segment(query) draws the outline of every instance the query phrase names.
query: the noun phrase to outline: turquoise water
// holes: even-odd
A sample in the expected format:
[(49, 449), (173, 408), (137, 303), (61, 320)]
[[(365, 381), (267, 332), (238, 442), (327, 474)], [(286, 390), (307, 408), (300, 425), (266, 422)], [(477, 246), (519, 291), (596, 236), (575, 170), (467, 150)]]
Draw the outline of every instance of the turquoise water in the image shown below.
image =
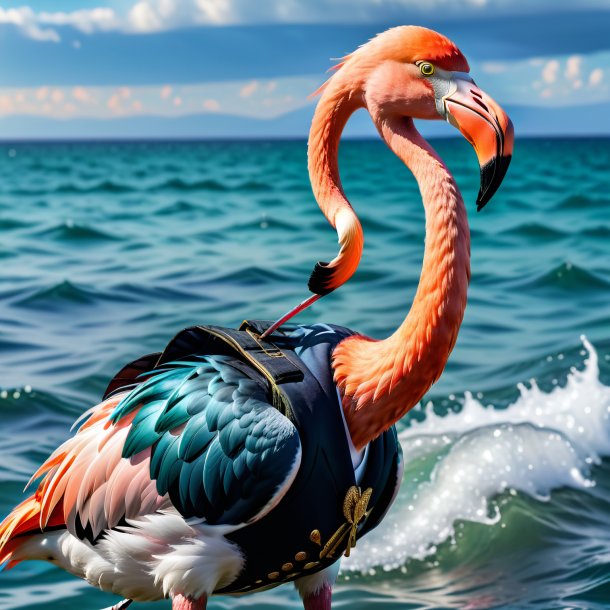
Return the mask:
[[(499, 193), (482, 213), (474, 212), (478, 178), (475, 154), (462, 140), (434, 142), (456, 177), (469, 209), (472, 230), (473, 272), (468, 308), (457, 346), (440, 382), (400, 426), (407, 467), (402, 491), (385, 524), (361, 542), (342, 572), (334, 600), (337, 608), (521, 609), (606, 608), (610, 595), (610, 292), (610, 140), (518, 140), (513, 164)], [(275, 318), (307, 295), (306, 282), (313, 263), (336, 253), (336, 236), (312, 201), (306, 173), (306, 145), (300, 142), (77, 144), (8, 144), (0, 146), (0, 417), (0, 514), (14, 506), (29, 475), (68, 434), (72, 420), (100, 398), (110, 376), (126, 361), (163, 347), (179, 328), (198, 323), (237, 325), (244, 317)], [(321, 300), (300, 319), (339, 323), (381, 338), (391, 332), (406, 314), (420, 271), (424, 233), (423, 213), (415, 181), (382, 144), (365, 141), (344, 143), (340, 159), (344, 186), (363, 222), (366, 242), (361, 269), (348, 285)], [(117, 601), (47, 564), (25, 563), (0, 576), (0, 608), (101, 608)], [(300, 608), (291, 586), (248, 597), (214, 599), (210, 608)]]

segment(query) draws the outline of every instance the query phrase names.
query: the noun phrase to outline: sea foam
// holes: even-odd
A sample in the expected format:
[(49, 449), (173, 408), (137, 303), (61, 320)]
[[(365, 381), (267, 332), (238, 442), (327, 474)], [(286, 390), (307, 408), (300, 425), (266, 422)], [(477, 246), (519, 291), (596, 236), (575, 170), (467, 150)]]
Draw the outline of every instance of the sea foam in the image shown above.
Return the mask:
[[(351, 557), (342, 564), (343, 571), (365, 572), (378, 567), (387, 570), (399, 568), (409, 559), (423, 559), (434, 554), (437, 545), (453, 537), (455, 521), (464, 520), (492, 525), (500, 520), (500, 510), (493, 500), (499, 493), (520, 492), (542, 501), (548, 500), (552, 491), (565, 486), (585, 490), (595, 484), (590, 478), (590, 467), (610, 452), (610, 388), (601, 383), (599, 376), (598, 355), (586, 338), (581, 337), (587, 353), (583, 370), (571, 369), (565, 386), (544, 393), (533, 380), (528, 387), (519, 384), (520, 397), (503, 410), (484, 406), (469, 393), (465, 394), (461, 412), (440, 416), (428, 407), (424, 421), (414, 423), (399, 435), (407, 467), (400, 494), (384, 522), (358, 544)], [(409, 465), (416, 461), (425, 462), (426, 458), (436, 462), (428, 476), (415, 476)]]

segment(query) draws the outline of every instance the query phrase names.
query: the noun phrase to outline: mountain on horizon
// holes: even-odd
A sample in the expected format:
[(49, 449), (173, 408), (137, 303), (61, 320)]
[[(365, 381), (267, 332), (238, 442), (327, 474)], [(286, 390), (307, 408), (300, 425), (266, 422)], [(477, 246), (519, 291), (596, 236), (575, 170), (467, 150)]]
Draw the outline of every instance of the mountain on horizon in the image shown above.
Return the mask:
[[(307, 137), (313, 113), (313, 104), (271, 120), (257, 119), (210, 113), (171, 118), (155, 116), (142, 116), (111, 119), (82, 119), (60, 120), (43, 117), (19, 116), (0, 118), (0, 140), (99, 139), (178, 139), (303, 138)], [(506, 111), (513, 121), (517, 136), (610, 136), (610, 126), (607, 121), (608, 104), (594, 104), (589, 106), (549, 108), (522, 106), (505, 106)], [(345, 137), (376, 137), (376, 131), (366, 111), (359, 111), (352, 117), (345, 131)], [(450, 137), (460, 134), (442, 121), (418, 121), (418, 127), (426, 137)]]

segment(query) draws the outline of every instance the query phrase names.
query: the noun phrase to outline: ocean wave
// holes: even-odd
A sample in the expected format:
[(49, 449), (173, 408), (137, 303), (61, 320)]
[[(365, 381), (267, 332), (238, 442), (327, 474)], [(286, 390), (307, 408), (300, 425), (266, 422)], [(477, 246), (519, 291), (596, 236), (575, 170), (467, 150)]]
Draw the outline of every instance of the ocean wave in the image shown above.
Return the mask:
[[(127, 302), (150, 302), (173, 303), (183, 303), (193, 301), (202, 303), (213, 300), (209, 295), (203, 294), (199, 291), (186, 289), (187, 288), (155, 283), (151, 284), (122, 282), (113, 286), (110, 292), (110, 297), (112, 301)], [(174, 273), (165, 273), (165, 279), (176, 277)]]
[(370, 214), (361, 214), (360, 220), (365, 232), (369, 231), (375, 233), (377, 232), (385, 235), (391, 232), (399, 231), (402, 235), (404, 232), (400, 222), (393, 223), (387, 219), (385, 220), (381, 218), (375, 218)]
[(12, 230), (24, 228), (29, 226), (29, 224), (21, 220), (14, 218), (4, 218), (0, 220), (0, 230)]
[[(429, 404), (422, 422), (414, 422), (399, 435), (407, 467), (402, 489), (395, 506), (383, 523), (359, 543), (351, 558), (343, 563), (343, 570), (366, 573), (379, 566), (387, 571), (399, 568), (411, 559), (422, 559), (434, 555), (439, 544), (454, 538), (456, 521), (469, 521), (493, 526), (500, 520), (501, 510), (493, 500), (503, 493), (520, 493), (540, 501), (548, 500), (552, 492), (565, 487), (588, 491), (595, 483), (589, 478), (591, 466), (610, 454), (610, 388), (600, 381), (598, 355), (592, 345), (583, 337), (582, 341), (587, 352), (583, 370), (571, 369), (565, 386), (543, 393), (533, 380), (529, 386), (519, 385), (520, 397), (505, 409), (486, 407), (467, 391), (461, 412), (438, 416)], [(427, 462), (429, 471), (425, 477), (420, 474)]]
[(133, 187), (122, 183), (111, 180), (104, 180), (91, 184), (76, 184), (72, 182), (60, 184), (54, 187), (13, 189), (8, 192), (9, 195), (18, 196), (35, 196), (59, 194), (94, 194), (99, 193), (118, 194), (138, 191), (139, 189)]
[(55, 306), (64, 307), (67, 303), (74, 304), (89, 304), (94, 302), (100, 298), (99, 294), (90, 288), (86, 288), (77, 285), (67, 280), (65, 280), (52, 286), (35, 290), (24, 297), (16, 301), (15, 304), (24, 307), (49, 309)]
[(138, 191), (139, 189), (122, 183), (111, 180), (106, 180), (89, 185), (84, 185), (68, 184), (57, 187), (53, 192), (60, 194), (78, 194), (101, 193), (111, 193), (116, 194), (134, 192)]
[(67, 220), (66, 222), (44, 229), (36, 233), (37, 236), (54, 239), (60, 241), (80, 241), (113, 241), (118, 238), (101, 230), (87, 225), (79, 224)]
[(232, 232), (249, 231), (261, 229), (266, 230), (276, 230), (282, 233), (288, 232), (293, 233), (301, 230), (298, 225), (270, 217), (266, 214), (263, 214), (259, 219), (239, 224), (231, 225), (227, 230)]
[(237, 284), (241, 286), (276, 285), (286, 282), (287, 278), (284, 274), (257, 266), (244, 267), (244, 268), (219, 275), (208, 281), (210, 283), (215, 283), (220, 285), (225, 284)]
[(593, 208), (607, 208), (608, 204), (608, 200), (605, 198), (597, 198), (581, 194), (576, 194), (565, 197), (557, 202), (554, 206), (555, 209), (562, 210), (577, 210), (582, 211)]
[(40, 172), (44, 174), (57, 174), (64, 175), (70, 173), (73, 169), (72, 165), (66, 164), (56, 164), (45, 162), (34, 162), (25, 168), (26, 171), (33, 172)]
[(581, 235), (586, 237), (601, 238), (605, 238), (610, 237), (610, 227), (603, 225), (599, 225), (599, 226), (587, 228), (588, 229), (583, 229), (580, 233)]
[(209, 179), (199, 180), (192, 182), (187, 181), (181, 178), (171, 178), (157, 184), (147, 189), (152, 192), (166, 190), (186, 191), (186, 192), (199, 190), (216, 191), (224, 191), (228, 190), (228, 186), (214, 179)]
[[(52, 390), (35, 387), (29, 385), (17, 386), (6, 384), (3, 379), (0, 383), (0, 407), (2, 411), (5, 425), (0, 434), (0, 446), (9, 441), (14, 435), (31, 430), (33, 420), (43, 416), (47, 422), (55, 424), (65, 433), (76, 416), (82, 412), (84, 403), (80, 397), (64, 389), (56, 388)], [(24, 417), (24, 413), (28, 413), (28, 417)]]
[(169, 190), (189, 192), (194, 191), (218, 191), (216, 192), (231, 191), (262, 192), (271, 190), (270, 183), (251, 180), (238, 183), (234, 185), (213, 179), (204, 179), (192, 181), (188, 181), (181, 178), (171, 178), (152, 186), (148, 190), (153, 192)]
[(501, 232), (502, 235), (509, 235), (528, 238), (551, 240), (559, 239), (567, 236), (567, 233), (558, 229), (545, 224), (537, 223), (524, 223)]
[(572, 290), (579, 290), (579, 291), (604, 289), (610, 288), (610, 283), (597, 275), (574, 264), (569, 262), (564, 262), (551, 270), (533, 279), (529, 279), (524, 282), (519, 284), (519, 288), (526, 288), (530, 289), (541, 288), (547, 288), (558, 289), (563, 291)]
[(171, 217), (186, 213), (195, 212), (200, 213), (206, 218), (213, 216), (222, 216), (224, 212), (215, 208), (209, 208), (199, 203), (183, 200), (179, 200), (161, 207), (154, 211), (154, 216), (167, 216)]

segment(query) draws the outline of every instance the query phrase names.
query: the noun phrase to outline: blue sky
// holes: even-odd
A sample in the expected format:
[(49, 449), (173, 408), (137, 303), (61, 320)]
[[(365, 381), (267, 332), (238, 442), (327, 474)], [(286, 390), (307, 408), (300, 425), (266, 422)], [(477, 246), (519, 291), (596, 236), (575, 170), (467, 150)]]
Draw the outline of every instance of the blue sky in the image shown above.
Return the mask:
[[(399, 24), (416, 23), (437, 29), (452, 38), (469, 58), (475, 81), (515, 114), (517, 132), (549, 134), (610, 132), (610, 0), (519, 0), (129, 0), (109, 2), (90, 0), (30, 0), (28, 4), (15, 0), (0, 2), (0, 138), (134, 136), (143, 137), (176, 136), (305, 135), (313, 107), (308, 95), (323, 81), (331, 58), (345, 54), (381, 30)], [(374, 133), (364, 117), (357, 117), (349, 132), (358, 136)], [(444, 126), (434, 126), (431, 133), (451, 134)]]

